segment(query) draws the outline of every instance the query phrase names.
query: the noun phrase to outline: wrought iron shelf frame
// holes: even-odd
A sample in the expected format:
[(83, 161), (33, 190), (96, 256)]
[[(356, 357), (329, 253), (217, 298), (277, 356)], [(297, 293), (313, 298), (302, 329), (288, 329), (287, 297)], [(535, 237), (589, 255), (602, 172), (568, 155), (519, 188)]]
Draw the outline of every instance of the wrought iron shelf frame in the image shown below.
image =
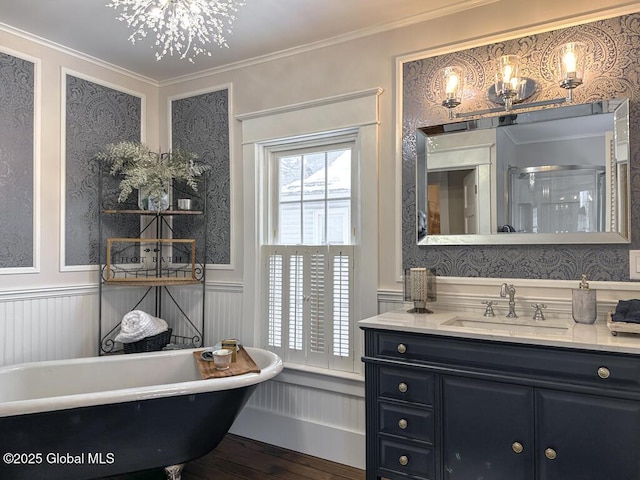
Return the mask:
[[(163, 300), (167, 301), (175, 309), (180, 318), (165, 319), (173, 330), (170, 342), (188, 348), (202, 347), (205, 331), (205, 312), (206, 304), (207, 214), (206, 210), (207, 178), (206, 174), (201, 177), (198, 192), (181, 192), (175, 186), (173, 191), (194, 198), (197, 193), (197, 199), (201, 204), (201, 208), (196, 210), (178, 210), (172, 209), (161, 211), (142, 210), (135, 208), (105, 208), (103, 187), (106, 176), (100, 168), (99, 179), (98, 246), (99, 276), (99, 355), (123, 353), (114, 340), (120, 321), (113, 328), (105, 327), (103, 316), (105, 289), (116, 287), (143, 289), (137, 299), (136, 303), (126, 311), (136, 310), (151, 294), (154, 298), (152, 315), (162, 318)], [(134, 216), (140, 218), (139, 237), (133, 240), (156, 244), (156, 252), (167, 246), (175, 247), (187, 240), (173, 238), (175, 233), (172, 218), (189, 216), (201, 217), (201, 239), (202, 249), (194, 254), (193, 263), (175, 266), (175, 271), (188, 271), (190, 275), (181, 277), (165, 275), (168, 271), (162, 269), (161, 262), (156, 262), (153, 268), (125, 268), (114, 265), (107, 261), (107, 255), (103, 224), (106, 218), (115, 218), (115, 216)], [(201, 287), (202, 306), (199, 319), (189, 315), (175, 294), (174, 288), (187, 286)], [(190, 334), (181, 335), (176, 327), (180, 321), (185, 323)], [(120, 269), (121, 276), (114, 279), (113, 268)], [(107, 273), (107, 268), (113, 269)]]

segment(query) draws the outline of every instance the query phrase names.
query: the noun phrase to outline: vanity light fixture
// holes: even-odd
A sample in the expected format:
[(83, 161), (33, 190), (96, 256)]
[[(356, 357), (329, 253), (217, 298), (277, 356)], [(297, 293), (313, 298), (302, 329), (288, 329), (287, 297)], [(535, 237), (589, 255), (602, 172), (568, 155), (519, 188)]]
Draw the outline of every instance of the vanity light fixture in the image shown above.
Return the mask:
[(441, 74), (442, 84), (444, 88), (444, 99), (441, 104), (448, 109), (450, 119), (454, 119), (453, 109), (462, 103), (462, 96), (464, 89), (464, 72), (462, 68), (457, 66), (448, 66), (441, 70)]
[(426, 307), (426, 303), (436, 301), (436, 276), (433, 270), (422, 267), (405, 269), (404, 276), (404, 300), (413, 302), (414, 308), (408, 310), (408, 313), (434, 313)]
[[(448, 67), (442, 70), (443, 80), (446, 87), (445, 98), (441, 105), (449, 109), (449, 119), (483, 115), (493, 113), (546, 106), (573, 102), (573, 90), (583, 83), (587, 54), (587, 46), (580, 42), (570, 42), (556, 48), (554, 58), (558, 74), (559, 86), (569, 91), (568, 95), (564, 97), (528, 103), (521, 103), (535, 92), (536, 84), (534, 80), (520, 75), (520, 64), (518, 55), (503, 55), (498, 58), (495, 63), (496, 70), (493, 84), (487, 94), (488, 98), (495, 103), (501, 103), (505, 106), (475, 111), (453, 113), (451, 110), (462, 103), (462, 83), (459, 93), (449, 88), (448, 79), (452, 78), (453, 73), (447, 73), (449, 69), (455, 67)], [(464, 78), (464, 72), (460, 68), (459, 78)]]

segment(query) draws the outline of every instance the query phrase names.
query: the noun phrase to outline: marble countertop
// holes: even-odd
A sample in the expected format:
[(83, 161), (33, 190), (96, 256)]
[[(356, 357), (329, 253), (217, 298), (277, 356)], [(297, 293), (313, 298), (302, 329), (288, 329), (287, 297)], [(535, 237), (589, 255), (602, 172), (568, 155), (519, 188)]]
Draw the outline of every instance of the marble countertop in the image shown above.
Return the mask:
[(435, 311), (431, 314), (416, 314), (408, 313), (404, 310), (396, 310), (358, 321), (358, 327), (403, 332), (429, 334), (507, 342), (623, 353), (640, 354), (640, 334), (630, 333), (620, 333), (616, 336), (612, 335), (606, 321), (599, 320), (591, 325), (579, 324), (571, 320), (548, 320), (536, 321), (526, 318), (509, 319), (503, 316), (487, 317), (473, 313), (445, 311)]

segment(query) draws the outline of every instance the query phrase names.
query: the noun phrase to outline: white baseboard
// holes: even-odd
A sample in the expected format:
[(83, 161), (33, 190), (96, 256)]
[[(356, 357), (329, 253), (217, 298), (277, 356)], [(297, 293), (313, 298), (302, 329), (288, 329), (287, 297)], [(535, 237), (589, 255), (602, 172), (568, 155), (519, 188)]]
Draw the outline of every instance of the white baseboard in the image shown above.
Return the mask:
[(230, 433), (324, 459), (365, 470), (365, 432), (356, 432), (344, 430), (336, 427), (309, 422), (303, 419), (283, 416), (273, 412), (254, 408), (245, 407), (232, 426)]

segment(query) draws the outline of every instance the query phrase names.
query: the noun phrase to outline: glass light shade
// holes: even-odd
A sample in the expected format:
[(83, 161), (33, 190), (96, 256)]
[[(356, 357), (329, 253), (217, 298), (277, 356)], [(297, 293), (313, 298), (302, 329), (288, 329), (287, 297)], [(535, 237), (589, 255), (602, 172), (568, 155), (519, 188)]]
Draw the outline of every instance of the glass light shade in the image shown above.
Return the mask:
[(496, 60), (495, 87), (496, 94), (504, 100), (506, 109), (509, 109), (515, 97), (517, 96), (520, 83), (519, 72), (519, 57), (516, 55), (503, 55)]
[(464, 87), (464, 72), (462, 68), (457, 66), (449, 66), (442, 69), (441, 73), (443, 96), (442, 105), (448, 108), (454, 108), (461, 104)]
[(556, 59), (558, 71), (558, 78), (561, 87), (571, 90), (582, 84), (584, 77), (586, 58), (586, 44), (579, 42), (571, 42), (558, 47), (556, 54)]

